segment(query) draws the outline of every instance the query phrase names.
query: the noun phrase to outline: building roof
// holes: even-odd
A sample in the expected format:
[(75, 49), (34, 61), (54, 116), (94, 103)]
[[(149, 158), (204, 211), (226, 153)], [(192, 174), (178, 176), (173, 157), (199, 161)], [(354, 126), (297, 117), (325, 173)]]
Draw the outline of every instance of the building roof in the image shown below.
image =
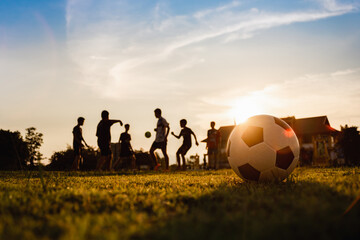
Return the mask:
[(296, 117), (281, 118), (290, 125), (298, 136), (304, 135), (321, 134), (335, 134), (339, 131), (331, 127), (328, 119), (327, 116), (318, 116), (316, 117), (296, 119), (294, 118)]

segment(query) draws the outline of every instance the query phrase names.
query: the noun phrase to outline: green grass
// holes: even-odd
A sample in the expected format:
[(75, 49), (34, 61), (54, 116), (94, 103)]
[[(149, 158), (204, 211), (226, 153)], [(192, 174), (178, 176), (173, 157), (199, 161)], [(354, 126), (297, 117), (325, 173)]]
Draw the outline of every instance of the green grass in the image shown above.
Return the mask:
[(298, 168), (285, 182), (268, 184), (245, 183), (230, 170), (212, 171), (197, 171), (173, 173), (153, 173), (149, 172), (131, 173), (91, 173), (43, 172), (41, 177), (40, 172), (0, 172), (0, 239), (177, 239), (360, 239), (360, 204), (356, 205), (345, 217), (341, 215), (360, 192), (360, 168), (314, 168)]

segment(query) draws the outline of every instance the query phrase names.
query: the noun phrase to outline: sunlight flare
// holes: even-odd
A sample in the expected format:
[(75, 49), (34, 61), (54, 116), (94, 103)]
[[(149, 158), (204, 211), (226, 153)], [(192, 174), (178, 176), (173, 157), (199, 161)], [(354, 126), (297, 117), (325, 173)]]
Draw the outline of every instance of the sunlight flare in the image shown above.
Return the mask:
[(266, 99), (264, 96), (254, 93), (253, 94), (236, 99), (229, 112), (230, 117), (232, 117), (236, 123), (237, 124), (245, 122), (249, 117), (260, 114), (264, 114), (265, 111), (264, 106)]

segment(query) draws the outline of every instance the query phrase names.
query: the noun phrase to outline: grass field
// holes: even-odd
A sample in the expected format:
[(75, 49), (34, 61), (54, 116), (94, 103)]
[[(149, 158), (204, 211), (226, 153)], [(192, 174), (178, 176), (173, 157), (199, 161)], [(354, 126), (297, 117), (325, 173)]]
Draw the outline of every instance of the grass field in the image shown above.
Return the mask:
[(245, 183), (230, 170), (208, 171), (196, 171), (169, 173), (159, 173), (147, 172), (133, 173), (49, 172), (0, 172), (0, 239), (177, 239), (360, 239), (360, 204), (356, 205), (346, 216), (341, 215), (360, 192), (360, 168), (298, 168), (285, 182), (268, 184)]

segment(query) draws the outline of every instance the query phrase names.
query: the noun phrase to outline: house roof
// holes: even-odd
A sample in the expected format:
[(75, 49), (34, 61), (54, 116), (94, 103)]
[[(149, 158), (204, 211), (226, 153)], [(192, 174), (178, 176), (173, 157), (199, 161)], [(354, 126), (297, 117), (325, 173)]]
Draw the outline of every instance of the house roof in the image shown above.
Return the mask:
[(335, 134), (339, 131), (331, 127), (328, 119), (327, 116), (319, 116), (317, 117), (316, 117), (296, 119), (293, 117), (283, 118), (283, 120), (287, 122), (293, 129), (298, 136), (304, 135), (315, 134)]

